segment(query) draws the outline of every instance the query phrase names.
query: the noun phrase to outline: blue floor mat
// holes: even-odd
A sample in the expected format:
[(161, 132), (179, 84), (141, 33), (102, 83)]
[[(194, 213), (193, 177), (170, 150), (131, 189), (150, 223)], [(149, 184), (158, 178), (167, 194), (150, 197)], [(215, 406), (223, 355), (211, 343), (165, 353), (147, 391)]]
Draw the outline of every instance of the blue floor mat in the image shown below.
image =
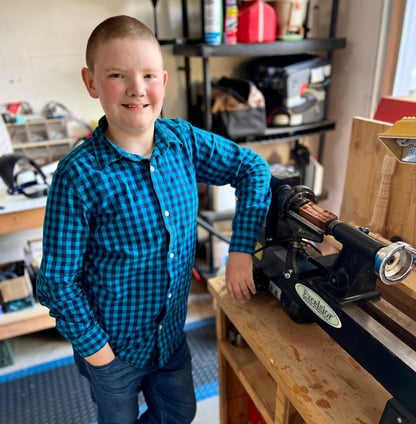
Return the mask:
[[(90, 400), (89, 386), (85, 379), (80, 376), (71, 358), (65, 358), (33, 367), (0, 377), (0, 423), (24, 424), (28, 423), (51, 424), (88, 424), (96, 421), (96, 412), (94, 403)], [(210, 318), (187, 325), (186, 330), (193, 361), (193, 370), (196, 396), (199, 401), (218, 394), (218, 383), (217, 358), (215, 332), (215, 320)]]

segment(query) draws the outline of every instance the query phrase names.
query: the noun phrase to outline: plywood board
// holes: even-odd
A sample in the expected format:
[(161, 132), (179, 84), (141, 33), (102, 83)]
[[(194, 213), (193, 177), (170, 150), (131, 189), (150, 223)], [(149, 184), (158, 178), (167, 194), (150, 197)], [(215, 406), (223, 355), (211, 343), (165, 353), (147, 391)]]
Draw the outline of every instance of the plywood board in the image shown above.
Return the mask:
[[(378, 135), (388, 129), (391, 124), (363, 118), (353, 118), (346, 178), (340, 218), (344, 222), (360, 226), (369, 226), (372, 216), (379, 185), (381, 180), (381, 170), (385, 155), (392, 155), (378, 139)], [(396, 236), (416, 247), (416, 164), (404, 164), (398, 162), (391, 180), (389, 200), (384, 230), (380, 233), (387, 241)], [(408, 278), (400, 284), (387, 286), (379, 282), (378, 287), (383, 297), (416, 321), (416, 271), (413, 271)]]
[[(348, 223), (361, 226), (369, 226), (372, 216), (379, 185), (381, 180), (381, 169), (385, 155), (392, 155), (388, 150), (378, 139), (378, 135), (390, 127), (389, 123), (361, 118), (354, 118), (352, 125), (350, 144), (346, 177), (340, 219)], [(397, 163), (395, 172), (391, 179), (390, 194), (386, 219), (386, 223), (381, 235), (389, 240), (395, 236), (416, 246), (416, 164), (409, 164)]]

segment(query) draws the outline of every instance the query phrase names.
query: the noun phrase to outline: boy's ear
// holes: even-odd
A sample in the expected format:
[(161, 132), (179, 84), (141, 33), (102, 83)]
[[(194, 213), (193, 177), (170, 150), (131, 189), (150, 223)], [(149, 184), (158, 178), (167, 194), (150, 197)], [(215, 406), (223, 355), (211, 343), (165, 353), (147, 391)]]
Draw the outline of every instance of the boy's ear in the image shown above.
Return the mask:
[(163, 86), (165, 87), (167, 86), (168, 78), (168, 74), (166, 70), (164, 70), (163, 75)]
[(81, 73), (82, 79), (86, 87), (88, 92), (92, 98), (98, 98), (98, 94), (95, 88), (94, 80), (94, 76), (92, 71), (89, 68), (83, 67), (81, 71)]

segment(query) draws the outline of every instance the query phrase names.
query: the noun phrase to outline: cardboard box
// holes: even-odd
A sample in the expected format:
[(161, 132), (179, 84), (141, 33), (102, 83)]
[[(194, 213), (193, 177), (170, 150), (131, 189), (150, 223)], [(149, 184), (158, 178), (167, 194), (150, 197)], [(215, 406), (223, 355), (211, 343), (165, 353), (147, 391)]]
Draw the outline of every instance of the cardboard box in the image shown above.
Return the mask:
[(23, 261), (22, 261), (0, 265), (0, 299), (2, 310), (5, 312), (13, 312), (21, 310), (34, 305), (32, 286), (29, 275)]

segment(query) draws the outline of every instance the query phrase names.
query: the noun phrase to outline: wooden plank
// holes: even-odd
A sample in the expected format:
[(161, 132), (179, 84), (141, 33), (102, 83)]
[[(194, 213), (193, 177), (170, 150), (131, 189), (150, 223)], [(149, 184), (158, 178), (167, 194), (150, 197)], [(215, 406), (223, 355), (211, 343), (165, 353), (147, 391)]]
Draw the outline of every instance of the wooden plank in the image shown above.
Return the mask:
[(55, 319), (49, 316), (49, 310), (45, 307), (37, 304), (32, 308), (28, 308), (21, 311), (9, 313), (0, 316), (0, 341), (18, 336), (55, 327)]
[(344, 188), (343, 202), (342, 203), (340, 217), (343, 221), (355, 225), (369, 225), (372, 214), (372, 210), (375, 200), (378, 184), (381, 178), (380, 174), (382, 161), (387, 150), (377, 139), (378, 134), (385, 131), (390, 125), (379, 122), (358, 118), (353, 119), (350, 141), (347, 169)]
[[(246, 347), (241, 348), (231, 345), (227, 340), (218, 345), (220, 350), (233, 370), (236, 376), (244, 388), (245, 397), (243, 407), (247, 408), (247, 393), (251, 398), (262, 416), (269, 424), (273, 423), (273, 419), (275, 408), (275, 402), (276, 384), (274, 380), (270, 377), (261, 363), (256, 357), (250, 348)], [(237, 390), (230, 386), (233, 397), (236, 396)], [(258, 392), (262, 392), (262, 397), (257, 396)]]
[(224, 409), (221, 415), (221, 424), (246, 424), (248, 420), (248, 412), (247, 408), (248, 402), (247, 394), (235, 372), (226, 361), (224, 363), (223, 383), (220, 386), (223, 391), (224, 397), (222, 405)]
[(292, 406), (282, 390), (280, 388), (277, 384), (276, 392), (275, 411), (274, 424), (288, 423), (290, 422), (290, 418)]
[(221, 347), (221, 342), (227, 338), (227, 328), (229, 320), (220, 308), (216, 308), (216, 331), (218, 359), (219, 393), (220, 393), (219, 404), (220, 423), (229, 424), (243, 424), (247, 423), (247, 395), (241, 383), (223, 354)]
[(403, 282), (397, 285), (386, 285), (378, 281), (377, 288), (385, 300), (389, 302), (400, 310), (414, 320), (416, 320), (416, 271), (413, 271)]
[[(347, 223), (359, 226), (368, 226), (371, 221), (377, 193), (382, 176), (381, 172), (384, 156), (390, 154), (388, 150), (378, 139), (378, 135), (386, 131), (392, 125), (388, 123), (357, 117), (353, 119), (347, 169), (340, 219)], [(390, 196), (386, 218), (386, 224), (381, 234), (387, 241), (396, 236), (416, 247), (416, 189), (416, 165), (397, 163), (395, 172), (391, 179)], [(379, 282), (378, 287), (383, 297), (412, 318), (416, 320), (416, 273), (412, 272), (410, 276), (403, 282), (389, 287)]]
[[(381, 170), (385, 154), (391, 155), (387, 148), (378, 140), (378, 135), (388, 129), (392, 125), (384, 122), (354, 117), (352, 127), (343, 200), (341, 208), (340, 219), (348, 223), (361, 226), (366, 226), (370, 224), (378, 188), (381, 180)], [(391, 179), (391, 188), (385, 228), (381, 235), (389, 240), (395, 236), (416, 246), (416, 192), (414, 188), (416, 184), (416, 165), (398, 163), (394, 174)]]
[(42, 208), (38, 208), (2, 214), (0, 214), (0, 235), (12, 233), (19, 231), (42, 227), (43, 225), (44, 216), (45, 208), (41, 207)]

